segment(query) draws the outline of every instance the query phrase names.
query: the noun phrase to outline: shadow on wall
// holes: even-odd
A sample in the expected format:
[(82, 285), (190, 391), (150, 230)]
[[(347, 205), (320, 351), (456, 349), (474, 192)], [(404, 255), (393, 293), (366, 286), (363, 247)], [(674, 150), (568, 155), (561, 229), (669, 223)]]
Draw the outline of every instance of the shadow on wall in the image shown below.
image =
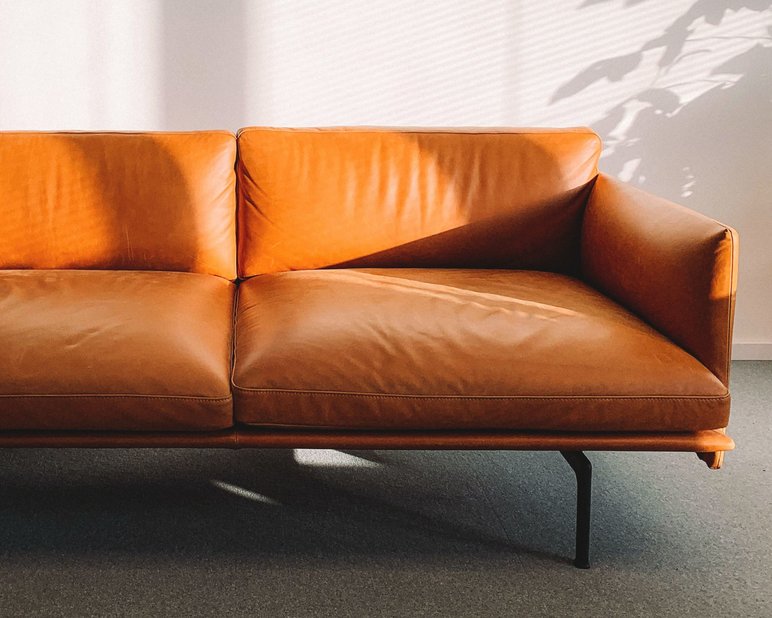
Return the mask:
[[(560, 86), (552, 96), (551, 103), (570, 98), (601, 80), (621, 81), (642, 65), (645, 54), (658, 54), (658, 73), (652, 84), (612, 107), (592, 126), (603, 138), (608, 150), (601, 163), (604, 171), (646, 188), (652, 178), (656, 183), (654, 190), (680, 202), (697, 204), (704, 212), (724, 199), (734, 203), (758, 203), (758, 196), (751, 193), (769, 182), (769, 164), (742, 165), (748, 158), (748, 144), (754, 145), (753, 155), (761, 160), (772, 161), (772, 143), (762, 137), (772, 124), (772, 0), (699, 0), (670, 24), (661, 35), (647, 41), (633, 53), (602, 59), (594, 63)], [(713, 44), (719, 41), (737, 43), (743, 50), (710, 68), (705, 80), (710, 86), (698, 96), (685, 102), (679, 94), (679, 87), (690, 84), (673, 83), (672, 75), (679, 73), (694, 56), (703, 56), (703, 65), (710, 62)], [(767, 29), (768, 36), (742, 37), (736, 30), (718, 31), (728, 15), (744, 10)], [(694, 31), (703, 24), (714, 28), (705, 35), (703, 28), (697, 37)], [(624, 7), (630, 7), (652, 0), (627, 0)], [(580, 8), (601, 3), (609, 0), (586, 0)]]
[[(244, 89), (247, 76), (247, 0), (229, 0), (225, 2), (218, 0), (166, 0), (161, 3), (163, 43), (162, 66), (163, 116), (161, 125), (167, 130), (234, 129), (249, 124)], [(212, 126), (212, 118), (220, 118), (223, 126)], [(233, 126), (224, 126), (226, 121)]]

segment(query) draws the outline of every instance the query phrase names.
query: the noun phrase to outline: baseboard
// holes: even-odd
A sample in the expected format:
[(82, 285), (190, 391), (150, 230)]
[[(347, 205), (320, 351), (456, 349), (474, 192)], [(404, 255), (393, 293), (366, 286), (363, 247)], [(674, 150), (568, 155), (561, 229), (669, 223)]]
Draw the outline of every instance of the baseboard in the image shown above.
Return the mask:
[(732, 351), (732, 360), (772, 360), (772, 343), (734, 343)]

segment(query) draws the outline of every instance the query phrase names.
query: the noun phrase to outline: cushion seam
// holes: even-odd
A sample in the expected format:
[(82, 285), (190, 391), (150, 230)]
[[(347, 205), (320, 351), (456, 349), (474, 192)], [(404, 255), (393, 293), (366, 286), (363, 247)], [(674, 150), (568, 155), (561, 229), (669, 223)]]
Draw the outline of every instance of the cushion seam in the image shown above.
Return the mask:
[[(720, 432), (727, 427), (720, 427), (703, 429), (663, 431), (655, 430), (616, 430), (610, 431), (547, 429), (503, 429), (499, 427), (486, 429), (479, 427), (463, 427), (456, 429), (445, 427), (438, 428), (416, 429), (412, 428), (404, 429), (389, 428), (384, 430), (385, 432), (413, 434), (417, 432), (430, 434), (441, 433), (454, 433), (475, 434), (485, 432), (505, 433), (509, 432), (524, 433), (545, 433), (553, 435), (579, 434), (583, 435), (594, 434), (602, 434), (606, 436), (610, 434), (621, 434), (638, 433), (662, 435), (698, 432)], [(324, 427), (343, 429), (343, 426), (333, 425), (321, 425), (302, 423), (283, 423), (271, 421), (248, 421), (238, 420), (232, 428), (237, 432), (240, 428), (260, 425), (278, 427), (282, 426), (291, 427), (302, 427), (310, 429)], [(352, 426), (349, 431), (371, 431)]]
[(727, 296), (727, 313), (726, 336), (726, 347), (725, 378), (728, 384), (731, 368), (731, 342), (733, 318), (733, 307), (732, 298), (734, 285), (735, 269), (734, 265), (735, 255), (735, 242), (731, 230), (725, 226), (724, 229), (725, 234), (728, 235), (730, 243), (730, 267), (729, 288)]
[(238, 137), (246, 133), (259, 132), (300, 133), (313, 134), (336, 133), (360, 134), (381, 133), (414, 134), (480, 135), (556, 135), (575, 134), (599, 137), (593, 130), (582, 127), (568, 127), (564, 129), (547, 129), (536, 131), (530, 131), (525, 129), (507, 131), (493, 129), (489, 131), (483, 130), (473, 130), (469, 131), (438, 128), (437, 130), (417, 129), (394, 127), (364, 127), (342, 127), (318, 127), (305, 129), (299, 128), (265, 127), (247, 127), (239, 130)]
[(142, 136), (160, 136), (171, 135), (175, 136), (182, 135), (227, 135), (235, 138), (236, 134), (232, 131), (219, 129), (178, 131), (133, 131), (107, 130), (103, 131), (77, 130), (67, 130), (55, 131), (30, 129), (32, 130), (20, 130), (2, 131), (2, 135), (19, 136), (56, 136), (60, 135), (93, 136), (113, 135)]
[(224, 402), (232, 400), (232, 394), (225, 397), (204, 397), (169, 395), (139, 394), (100, 394), (96, 393), (88, 394), (79, 393), (75, 394), (61, 393), (63, 394), (50, 393), (45, 394), (0, 394), (0, 399), (49, 398), (63, 397), (64, 398), (88, 398), (111, 399), (152, 399), (175, 400), (218, 402)]
[(247, 394), (275, 394), (352, 397), (381, 398), (430, 399), (471, 400), (605, 400), (649, 400), (672, 399), (724, 400), (730, 397), (730, 393), (719, 396), (685, 395), (670, 395), (634, 396), (622, 395), (616, 396), (610, 395), (586, 396), (544, 395), (540, 396), (526, 395), (522, 396), (514, 395), (478, 395), (474, 396), (462, 395), (437, 395), (351, 392), (345, 391), (326, 391), (279, 389), (245, 388), (234, 385), (234, 390)]

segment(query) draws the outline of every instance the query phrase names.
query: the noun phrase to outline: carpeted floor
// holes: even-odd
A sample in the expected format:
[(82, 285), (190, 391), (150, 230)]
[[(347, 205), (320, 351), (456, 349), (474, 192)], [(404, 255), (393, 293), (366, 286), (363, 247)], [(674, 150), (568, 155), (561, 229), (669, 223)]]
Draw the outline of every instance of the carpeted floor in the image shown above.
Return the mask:
[(731, 433), (738, 445), (719, 472), (712, 472), (692, 454), (590, 453), (594, 466), (593, 570), (573, 569), (574, 477), (558, 453), (263, 451), (86, 451), (7, 450), (0, 452), (0, 613), (4, 616), (522, 616), (772, 616), (772, 494), (769, 427), (772, 410), (772, 362), (735, 362), (733, 377), (734, 406)]

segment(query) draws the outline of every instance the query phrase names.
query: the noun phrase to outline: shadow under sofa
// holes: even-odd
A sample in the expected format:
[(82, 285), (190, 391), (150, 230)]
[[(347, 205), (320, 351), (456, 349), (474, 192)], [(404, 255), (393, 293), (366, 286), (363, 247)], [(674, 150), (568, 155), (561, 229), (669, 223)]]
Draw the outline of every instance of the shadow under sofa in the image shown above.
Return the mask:
[(591, 468), (583, 450), (694, 451), (713, 469), (735, 445), (725, 432), (729, 417), (728, 379), (737, 267), (737, 235), (731, 228), (598, 173), (599, 138), (587, 129), (247, 129), (236, 135), (220, 131), (168, 133), (0, 133), (0, 447), (171, 447), (560, 450), (577, 476), (577, 566), (589, 567)]

